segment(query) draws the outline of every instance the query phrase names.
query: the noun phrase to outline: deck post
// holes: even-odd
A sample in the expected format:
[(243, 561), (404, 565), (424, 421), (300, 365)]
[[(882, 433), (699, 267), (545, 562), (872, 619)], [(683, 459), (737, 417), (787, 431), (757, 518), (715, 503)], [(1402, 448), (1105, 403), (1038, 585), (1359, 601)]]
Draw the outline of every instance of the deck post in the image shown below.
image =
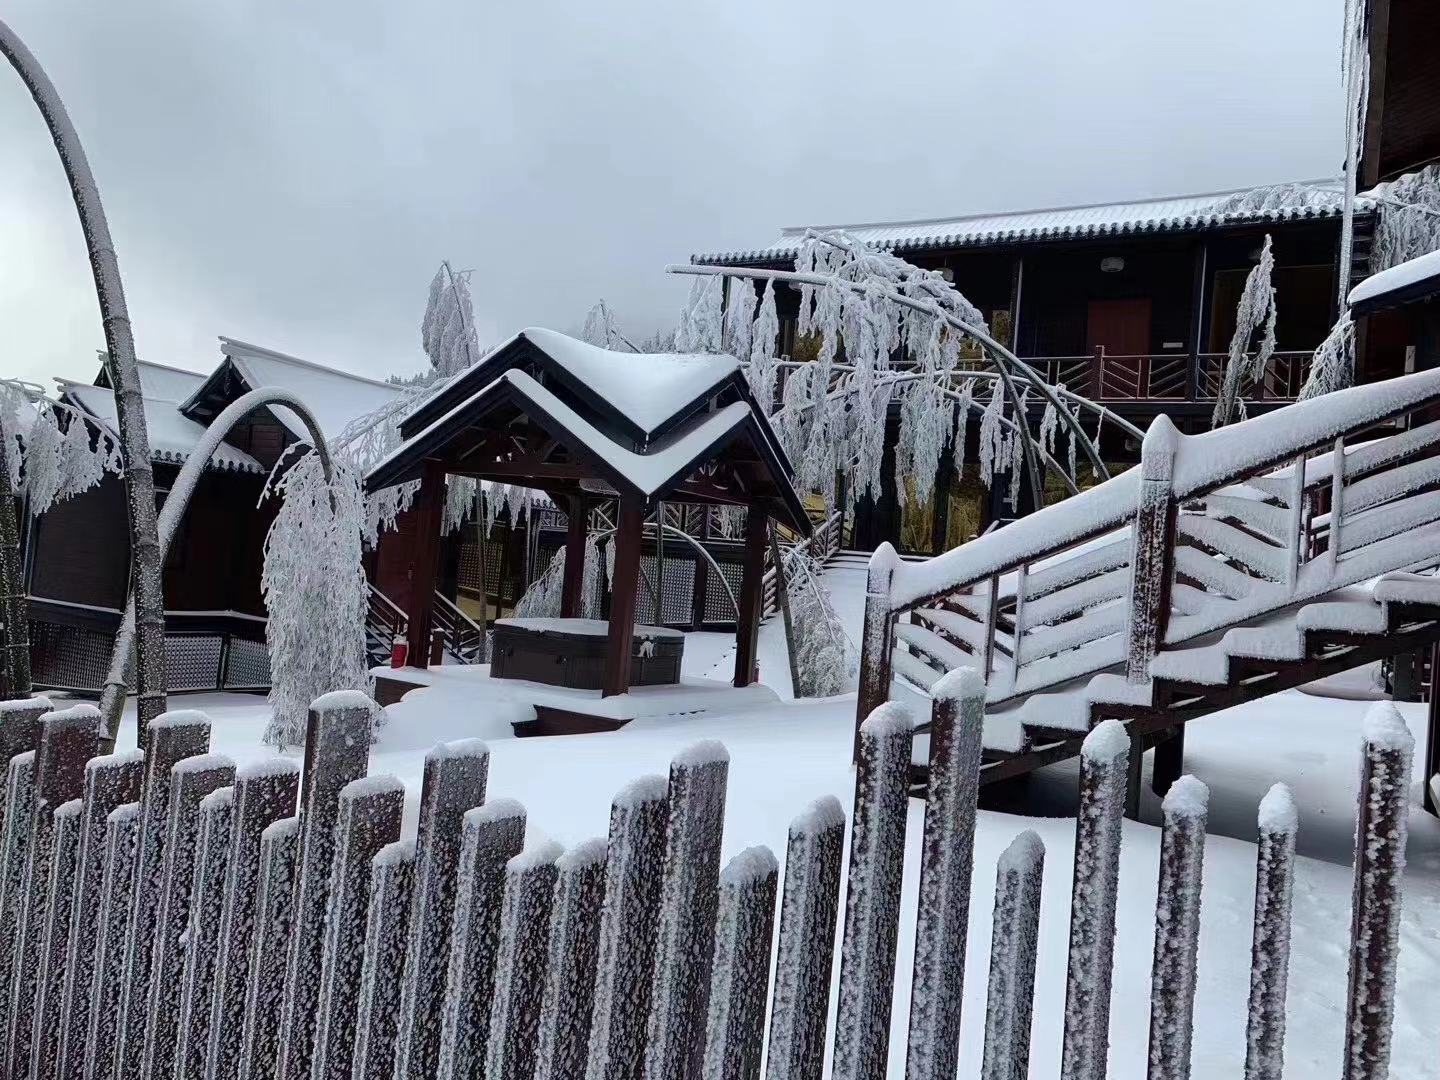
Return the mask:
[(1172, 475), (1179, 434), (1172, 421), (1162, 413), (1151, 422), (1142, 444), (1140, 493), (1134, 521), (1130, 587), (1126, 678), (1131, 685), (1149, 681), (1150, 661), (1163, 643), (1170, 602), (1170, 590), (1174, 553), (1174, 501), (1171, 496)]
[(407, 613), (408, 655), (411, 666), (423, 668), (429, 667), (435, 583), (438, 569), (441, 518), (445, 502), (445, 473), (443, 463), (428, 458), (423, 464), (422, 480), (415, 507), (415, 534), (411, 578), (411, 594)]
[(583, 605), (582, 591), (584, 575), (584, 563), (587, 532), (587, 510), (584, 499), (580, 496), (571, 496), (567, 510), (567, 528), (565, 544), (565, 560), (562, 583), (561, 618), (579, 618)]
[(1186, 400), (1193, 401), (1200, 399), (1200, 364), (1201, 338), (1204, 325), (1204, 299), (1208, 257), (1208, 242), (1202, 241), (1195, 245), (1193, 256), (1193, 271), (1187, 356)]
[(894, 621), (891, 609), (891, 583), (898, 557), (888, 543), (882, 543), (871, 557), (867, 573), (867, 589), (864, 611), (856, 717), (856, 730), (852, 760), (858, 763), (860, 752), (860, 727), (872, 711), (888, 700), (892, 675), (892, 656)]
[(1428, 722), (1424, 753), (1423, 807), (1433, 815), (1440, 815), (1440, 804), (1436, 791), (1440, 784), (1432, 783), (1435, 777), (1440, 776), (1440, 642), (1432, 646), (1430, 662), (1430, 678), (1428, 702)]
[(602, 696), (607, 697), (627, 693), (629, 688), (632, 649), (644, 512), (640, 504), (628, 499), (620, 498), (617, 527), (614, 539), (616, 549)]
[(1173, 728), (1171, 734), (1155, 745), (1154, 760), (1152, 776), (1152, 791), (1163, 799), (1175, 781), (1179, 779), (1183, 773), (1185, 726), (1181, 724)]
[(763, 606), (763, 583), (767, 542), (768, 515), (763, 507), (752, 503), (747, 509), (745, 528), (743, 574), (736, 630), (737, 644), (733, 684), (737, 687), (747, 686), (756, 680), (758, 630)]

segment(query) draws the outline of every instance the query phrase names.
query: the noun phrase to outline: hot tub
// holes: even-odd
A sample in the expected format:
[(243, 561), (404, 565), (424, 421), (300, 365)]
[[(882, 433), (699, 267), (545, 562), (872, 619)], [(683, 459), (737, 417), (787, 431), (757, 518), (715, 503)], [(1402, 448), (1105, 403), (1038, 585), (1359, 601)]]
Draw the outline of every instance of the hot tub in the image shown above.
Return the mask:
[[(605, 620), (573, 619), (510, 619), (497, 620), (494, 625), (491, 659), (491, 677), (518, 679), (577, 689), (602, 690), (608, 627)], [(635, 626), (633, 636), (630, 684), (635, 686), (678, 684), (685, 636), (679, 631), (653, 626)]]

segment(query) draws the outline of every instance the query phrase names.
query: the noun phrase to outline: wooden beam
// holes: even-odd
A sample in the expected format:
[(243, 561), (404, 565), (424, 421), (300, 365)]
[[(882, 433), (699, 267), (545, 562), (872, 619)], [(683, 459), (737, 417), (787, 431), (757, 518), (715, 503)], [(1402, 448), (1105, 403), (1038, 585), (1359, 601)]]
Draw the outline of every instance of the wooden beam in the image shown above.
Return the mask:
[(445, 503), (446, 472), (443, 463), (434, 459), (426, 459), (423, 464), (421, 486), (415, 504), (416, 521), (411, 576), (410, 608), (407, 612), (408, 624), (408, 661), (411, 666), (426, 668), (429, 664), (431, 628), (433, 619), (434, 595), (439, 558), (441, 520)]
[(747, 509), (743, 573), (736, 631), (737, 643), (734, 679), (734, 686), (743, 687), (756, 681), (757, 641), (763, 601), (762, 591), (768, 518), (763, 506), (752, 504)]
[(584, 599), (582, 594), (587, 526), (587, 507), (584, 499), (573, 495), (567, 502), (567, 528), (562, 585), (561, 618), (576, 618), (580, 616)]
[(619, 509), (617, 527), (613, 542), (616, 546), (613, 586), (602, 693), (603, 698), (625, 693), (629, 690), (634, 623), (644, 516), (643, 507), (635, 500), (621, 499)]

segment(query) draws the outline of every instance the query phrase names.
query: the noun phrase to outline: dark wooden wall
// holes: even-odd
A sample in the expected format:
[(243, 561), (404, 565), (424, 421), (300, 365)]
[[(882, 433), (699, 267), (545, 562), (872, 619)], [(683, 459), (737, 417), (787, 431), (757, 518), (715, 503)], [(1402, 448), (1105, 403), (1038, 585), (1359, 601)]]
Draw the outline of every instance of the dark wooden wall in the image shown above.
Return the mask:
[(74, 603), (119, 609), (125, 604), (129, 567), (128, 523), (123, 482), (114, 477), (108, 477), (94, 489), (59, 504), (38, 519), (28, 535), (28, 591), (33, 595)]
[(1435, 60), (1440, 43), (1440, 5), (1433, 0), (1373, 0), (1372, 15), (1371, 95), (1362, 176), (1365, 185), (1392, 178), (1440, 159), (1440, 64)]

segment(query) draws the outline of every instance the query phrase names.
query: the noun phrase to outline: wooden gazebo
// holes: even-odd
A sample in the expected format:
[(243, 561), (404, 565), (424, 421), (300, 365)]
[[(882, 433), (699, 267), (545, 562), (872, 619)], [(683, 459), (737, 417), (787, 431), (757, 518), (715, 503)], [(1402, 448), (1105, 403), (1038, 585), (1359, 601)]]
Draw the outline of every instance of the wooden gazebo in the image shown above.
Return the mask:
[(409, 627), (412, 657), (427, 655), (446, 475), (455, 474), (544, 490), (568, 515), (562, 618), (579, 615), (588, 511), (597, 501), (618, 501), (614, 572), (602, 692), (605, 697), (628, 691), (644, 520), (663, 501), (746, 507), (744, 568), (739, 604), (734, 685), (754, 682), (768, 524), (773, 519), (808, 537), (812, 526), (792, 483), (793, 469), (733, 357), (713, 354), (632, 354), (605, 350), (548, 330), (527, 329), (514, 336), (418, 408), (400, 426), (405, 443), (365, 477), (368, 492), (419, 479), (416, 537), (429, 539), (416, 552)]

